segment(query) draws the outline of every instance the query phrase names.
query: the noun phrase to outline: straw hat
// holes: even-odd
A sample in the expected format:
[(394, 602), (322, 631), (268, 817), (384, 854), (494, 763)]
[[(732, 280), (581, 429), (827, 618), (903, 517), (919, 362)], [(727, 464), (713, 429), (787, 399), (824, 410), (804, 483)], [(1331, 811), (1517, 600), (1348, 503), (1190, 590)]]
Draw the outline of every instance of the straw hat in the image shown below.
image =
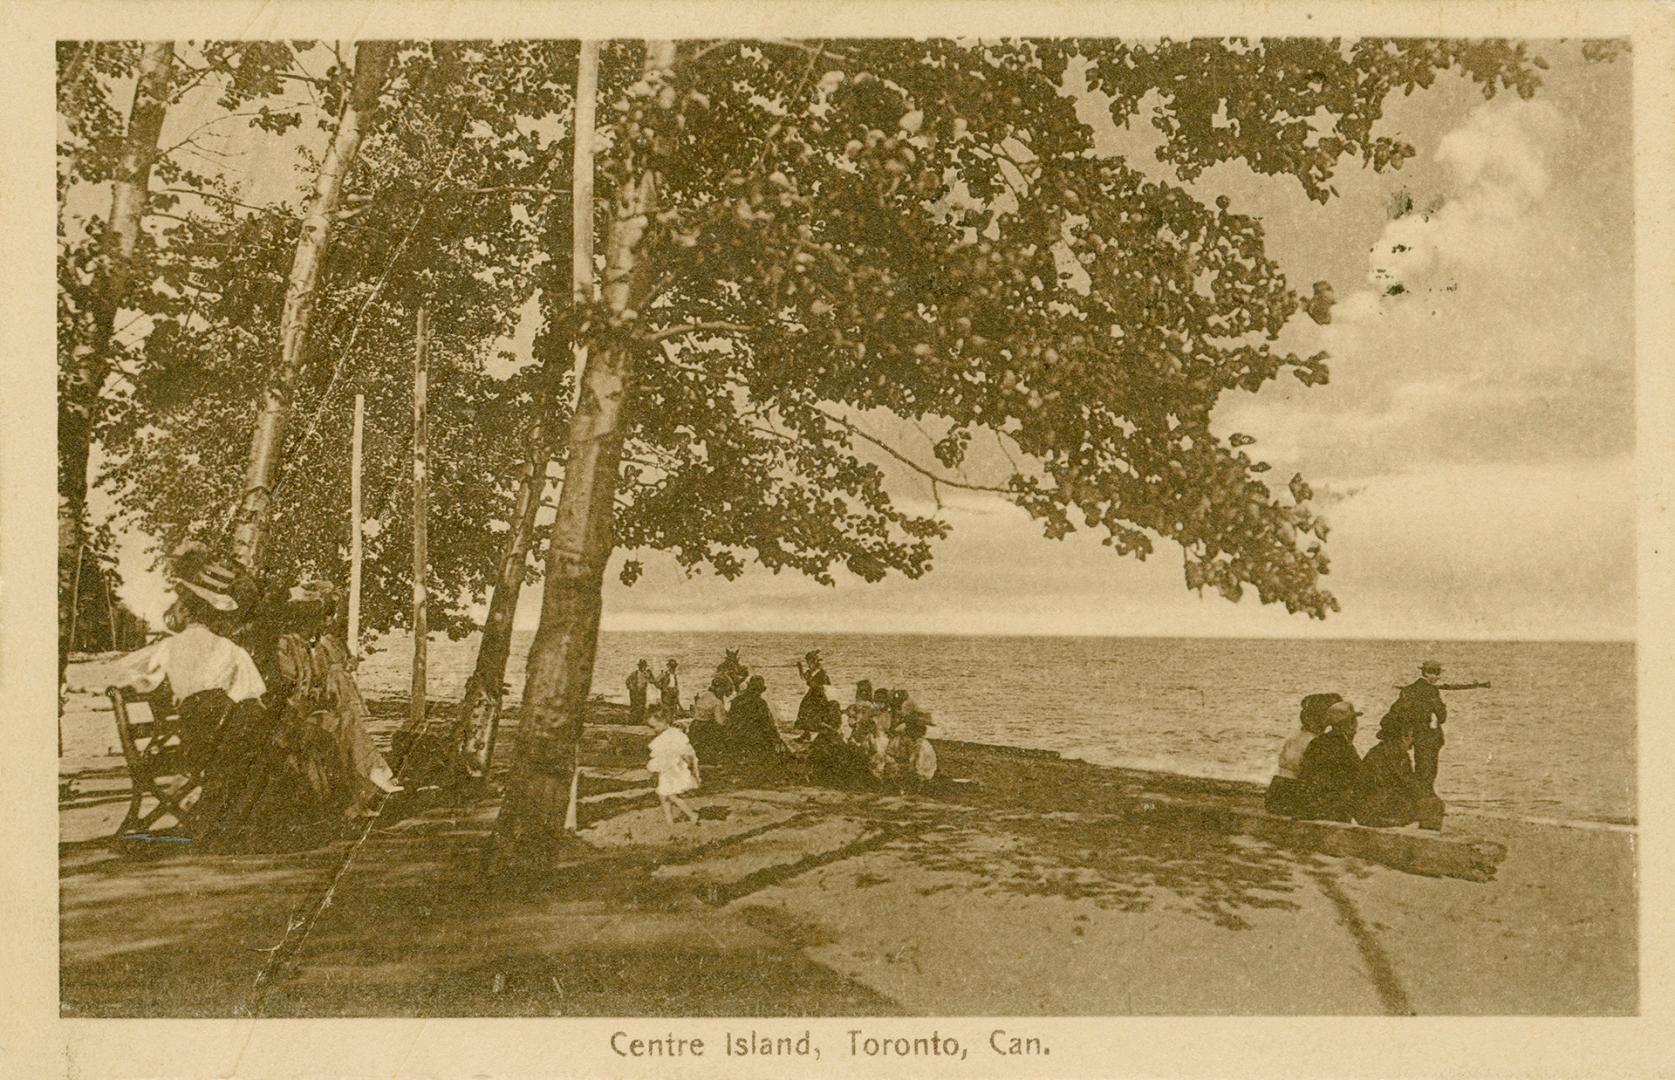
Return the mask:
[(209, 557), (209, 551), (200, 544), (187, 544), (174, 553), (174, 583), (200, 599), (217, 611), (237, 611), (241, 604), (233, 598), (240, 574), (234, 565)]

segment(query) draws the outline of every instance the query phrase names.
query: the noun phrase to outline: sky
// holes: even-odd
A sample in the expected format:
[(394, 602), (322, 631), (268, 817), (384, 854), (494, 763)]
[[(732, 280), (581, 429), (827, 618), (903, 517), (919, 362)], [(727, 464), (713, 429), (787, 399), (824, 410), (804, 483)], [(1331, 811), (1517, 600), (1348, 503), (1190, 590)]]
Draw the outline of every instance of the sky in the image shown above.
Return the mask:
[[(1324, 621), (1185, 589), (1179, 550), (1165, 543), (1145, 563), (1119, 556), (1084, 533), (1053, 542), (1020, 510), (993, 496), (962, 493), (938, 511), (952, 527), (927, 577), (870, 584), (841, 577), (835, 588), (754, 567), (736, 582), (686, 574), (656, 552), (619, 552), (607, 577), (605, 628), (970, 633), (1457, 638), (1628, 638), (1635, 628), (1633, 237), (1630, 57), (1587, 65), (1575, 44), (1537, 43), (1551, 67), (1535, 100), (1493, 99), (1455, 76), (1390, 103), (1382, 130), (1410, 141), (1418, 152), (1400, 171), (1379, 174), (1346, 162), (1335, 181), (1340, 197), (1323, 206), (1308, 201), (1295, 181), (1257, 177), (1236, 163), (1208, 170), (1194, 186), (1264, 220), (1269, 252), (1303, 294), (1317, 279), (1331, 282), (1338, 300), (1330, 325), (1294, 318), (1278, 344), (1303, 353), (1330, 351), (1331, 384), (1310, 389), (1290, 380), (1226, 397), (1216, 413), (1217, 430), (1248, 433), (1277, 478), (1304, 473), (1330, 526), (1328, 586), (1343, 608)], [(160, 589), (135, 552), (123, 553), (128, 594), (144, 615)], [(1153, 170), (1147, 130), (1100, 132), (1105, 147)], [(934, 511), (928, 484), (908, 470), (881, 460), (904, 503)], [(1001, 477), (1002, 456), (980, 443), (963, 471), (974, 481)], [(613, 570), (631, 556), (647, 567), (633, 588), (617, 584)], [(917, 431), (873, 416), (871, 430), (912, 443)], [(540, 589), (525, 589), (518, 623), (534, 626)], [(1391, 216), (1400, 193), (1420, 212)]]

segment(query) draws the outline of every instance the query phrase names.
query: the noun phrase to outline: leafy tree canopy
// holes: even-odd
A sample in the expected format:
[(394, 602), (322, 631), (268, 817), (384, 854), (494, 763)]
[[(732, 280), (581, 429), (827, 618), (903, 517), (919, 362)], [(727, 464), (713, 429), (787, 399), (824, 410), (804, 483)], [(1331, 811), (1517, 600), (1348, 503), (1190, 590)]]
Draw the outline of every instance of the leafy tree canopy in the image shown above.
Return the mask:
[[(629, 444), (660, 458), (656, 470), (627, 469), (630, 503), (699, 513), (645, 515), (651, 532), (624, 530), (621, 541), (667, 547), (684, 563), (738, 573), (741, 552), (827, 580), (837, 564), (871, 580), (890, 570), (922, 574), (942, 525), (893, 504), (857, 416), (874, 408), (940, 425), (939, 466), (959, 467), (975, 432), (998, 432), (1028, 459), (995, 487), (1035, 516), (1049, 538), (1095, 527), (1116, 551), (1144, 558), (1162, 537), (1184, 548), (1186, 584), (1237, 599), (1252, 585), (1261, 599), (1321, 618), (1337, 603), (1321, 586), (1326, 531), (1301, 476), (1273, 490), (1239, 434), (1220, 440), (1209, 423), (1220, 394), (1254, 390), (1285, 373), (1309, 385), (1326, 381), (1325, 356), (1279, 352), (1272, 343), (1301, 302), (1265, 251), (1261, 222), (1187, 186), (1209, 165), (1239, 159), (1260, 173), (1293, 176), (1312, 199), (1328, 200), (1333, 169), (1352, 157), (1376, 169), (1397, 168), (1413, 148), (1375, 130), (1386, 99), (1456, 69), (1491, 94), (1535, 91), (1537, 62), (1519, 44), (1372, 40), (1351, 41), (706, 41), (685, 46), (665, 86), (616, 108), (611, 179), (648, 167), (660, 175), (659, 214), (640, 250), (659, 282), (645, 311), (590, 313), (584, 334), (626, 335), (643, 348)], [(1158, 155), (1179, 182), (1160, 182), (1097, 143), (1077, 104), (1091, 95), (1120, 127), (1144, 119), (1164, 136)]]
[[(748, 560), (829, 580), (842, 567), (866, 579), (926, 572), (944, 523), (900, 508), (887, 489), (879, 455), (910, 459), (869, 432), (864, 418), (879, 409), (936, 429), (935, 463), (910, 462), (942, 482), (993, 490), (1028, 510), (1051, 538), (1096, 528), (1116, 551), (1144, 559), (1163, 538), (1183, 547), (1186, 584), (1322, 617), (1337, 604), (1322, 587), (1325, 530), (1302, 477), (1270, 487), (1244, 436), (1217, 437), (1210, 422), (1217, 399), (1287, 375), (1310, 385), (1326, 380), (1325, 356), (1281, 352), (1274, 341), (1301, 301), (1266, 252), (1261, 223), (1193, 183), (1210, 165), (1236, 160), (1325, 201), (1344, 162), (1396, 169), (1413, 149), (1377, 128), (1386, 100), (1455, 71), (1492, 93), (1535, 91), (1540, 61), (1512, 42), (1362, 41), (686, 41), (667, 80), (640, 94), (641, 44), (613, 42), (601, 57), (599, 205), (639, 169), (657, 170), (659, 212), (640, 248), (656, 277), (652, 301), (620, 316), (568, 302), (569, 116), (574, 42), (405, 43), (352, 176), (280, 480), (274, 556), (283, 565), (339, 574), (347, 503), (347, 400), (368, 394), (368, 509), (387, 525), (369, 544), (368, 626), (400, 625), (406, 608), (408, 385), (414, 311), (426, 302), (434, 329), (432, 587), (452, 631), (493, 568), (521, 439), (537, 413), (562, 422), (571, 343), (627, 342), (640, 352), (616, 525), (618, 547), (668, 550), (685, 566), (736, 576)], [(108, 441), (111, 484), (132, 520), (169, 541), (220, 528), (232, 507), (264, 365), (271, 364), (297, 213), (288, 203), (244, 208), (228, 179), (179, 169), (162, 180), (203, 194), (159, 203), (146, 286), (130, 304), (153, 322), (142, 350), (131, 350)], [(341, 62), (312, 77), (294, 62), (309, 44), (198, 45), (189, 78), (216, 81), (218, 106), (310, 155), (303, 131), (330, 123), (347, 79)], [(121, 123), (88, 81), (116, 77), (132, 45), (65, 46), (61, 177), (95, 180), (109, 170), (98, 149)], [(1119, 126), (1150, 123), (1174, 180), (1160, 180), (1100, 144), (1079, 111), (1093, 101)], [(494, 349), (538, 289), (544, 318), (534, 365), (508, 381), (494, 371)], [(1021, 458), (1011, 475), (980, 483), (956, 475), (976, 434), (997, 433)], [(60, 273), (73, 310), (78, 243), (68, 239)], [(299, 77), (314, 94), (308, 109), (274, 97)]]

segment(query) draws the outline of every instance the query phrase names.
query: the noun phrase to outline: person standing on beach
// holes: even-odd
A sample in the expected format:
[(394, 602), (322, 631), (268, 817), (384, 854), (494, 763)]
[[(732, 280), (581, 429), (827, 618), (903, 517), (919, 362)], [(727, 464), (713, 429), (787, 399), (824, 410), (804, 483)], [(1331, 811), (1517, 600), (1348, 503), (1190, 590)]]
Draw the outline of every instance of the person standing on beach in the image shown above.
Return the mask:
[(665, 670), (652, 681), (660, 689), (660, 704), (665, 713), (672, 719), (680, 710), (680, 689), (677, 659), (667, 658)]
[(800, 675), (809, 686), (814, 686), (816, 677), (827, 678), (819, 650), (815, 649), (808, 651), (802, 659), (796, 662), (797, 669)]
[(1433, 795), (1441, 748), (1445, 741), (1442, 725), (1446, 722), (1447, 708), (1441, 697), (1438, 686), (1443, 668), (1437, 660), (1425, 660), (1421, 666), (1421, 677), (1402, 688), (1398, 697), (1385, 715), (1384, 722), (1392, 722), (1412, 732), (1414, 771), (1416, 779), (1426, 793)]
[(648, 661), (640, 658), (636, 667), (627, 677), (625, 683), (629, 697), (629, 710), (628, 723), (632, 725), (645, 724), (648, 689), (653, 685), (655, 680)]

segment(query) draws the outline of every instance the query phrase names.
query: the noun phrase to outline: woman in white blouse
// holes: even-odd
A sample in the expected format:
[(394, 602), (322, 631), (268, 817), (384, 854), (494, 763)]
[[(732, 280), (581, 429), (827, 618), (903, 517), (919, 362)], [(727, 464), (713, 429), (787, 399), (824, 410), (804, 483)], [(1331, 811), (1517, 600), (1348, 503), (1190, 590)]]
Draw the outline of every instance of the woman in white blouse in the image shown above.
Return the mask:
[(235, 596), (236, 571), (194, 549), (178, 558), (173, 579), (178, 598), (164, 619), (172, 634), (124, 658), (118, 683), (139, 693), (151, 693), (166, 685), (181, 719), (183, 750), (189, 763), (203, 773), (204, 789), (194, 809), (189, 830), (206, 844), (216, 844), (250, 819), (257, 802), (278, 793), (270, 790), (277, 760), (275, 717), (262, 700), (267, 688), (250, 654), (227, 636), (242, 612)]
[(123, 658), (118, 684), (140, 693), (152, 693), (165, 683), (181, 714), (187, 755), (196, 762), (206, 761), (214, 751), (217, 731), (233, 707), (258, 702), (267, 689), (249, 653), (224, 635), (240, 608), (232, 594), (235, 572), (223, 564), (197, 559), (189, 552), (176, 567), (177, 599), (164, 618), (172, 634)]

